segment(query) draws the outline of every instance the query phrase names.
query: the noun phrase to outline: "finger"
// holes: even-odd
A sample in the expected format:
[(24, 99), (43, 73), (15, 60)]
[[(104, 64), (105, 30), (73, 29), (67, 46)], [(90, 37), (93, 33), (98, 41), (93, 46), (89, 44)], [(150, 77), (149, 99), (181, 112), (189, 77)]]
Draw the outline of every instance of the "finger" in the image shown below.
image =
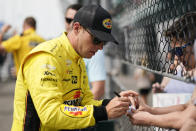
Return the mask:
[(136, 104), (134, 98), (133, 97), (129, 97), (130, 101), (131, 101), (131, 105), (135, 108), (136, 108)]
[(131, 90), (126, 90), (128, 91), (122, 91), (120, 94), (120, 95), (126, 97), (131, 96), (134, 95), (132, 96), (136, 96), (140, 95), (136, 92)]
[(138, 109), (140, 104), (139, 97), (140, 96), (136, 96), (135, 98), (134, 96), (135, 104), (135, 108)]
[(127, 97), (119, 97), (118, 99), (119, 101), (128, 102), (130, 103), (130, 99)]

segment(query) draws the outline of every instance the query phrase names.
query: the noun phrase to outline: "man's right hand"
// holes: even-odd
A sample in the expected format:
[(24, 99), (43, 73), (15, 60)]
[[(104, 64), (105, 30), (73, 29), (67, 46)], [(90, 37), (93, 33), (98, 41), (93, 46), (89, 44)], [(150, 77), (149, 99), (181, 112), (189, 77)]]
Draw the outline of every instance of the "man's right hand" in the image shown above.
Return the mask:
[(108, 117), (108, 119), (112, 119), (117, 118), (121, 116), (126, 114), (128, 109), (129, 109), (130, 99), (127, 97), (116, 97), (114, 98), (107, 104), (106, 109)]

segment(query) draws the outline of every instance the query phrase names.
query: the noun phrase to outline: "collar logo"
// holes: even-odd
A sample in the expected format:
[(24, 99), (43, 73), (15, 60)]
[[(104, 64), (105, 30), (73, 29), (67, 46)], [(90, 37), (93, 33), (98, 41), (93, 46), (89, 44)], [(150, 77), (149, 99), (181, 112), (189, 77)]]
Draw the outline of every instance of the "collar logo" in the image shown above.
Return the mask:
[(104, 27), (108, 29), (112, 29), (112, 20), (109, 18), (107, 18), (102, 21), (104, 22), (102, 22)]

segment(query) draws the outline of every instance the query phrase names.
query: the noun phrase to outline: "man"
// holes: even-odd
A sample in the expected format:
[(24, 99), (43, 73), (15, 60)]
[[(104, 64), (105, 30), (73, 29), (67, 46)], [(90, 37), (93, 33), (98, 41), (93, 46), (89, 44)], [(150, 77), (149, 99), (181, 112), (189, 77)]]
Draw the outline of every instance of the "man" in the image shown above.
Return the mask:
[[(146, 125), (152, 125), (165, 128), (171, 128), (180, 129), (180, 131), (192, 131), (196, 129), (196, 96), (196, 88), (192, 96), (191, 100), (187, 103), (168, 107), (150, 107), (142, 103), (140, 103), (139, 109), (132, 115), (129, 114), (130, 119), (133, 124)], [(191, 12), (186, 14), (173, 24), (166, 33), (166, 36), (171, 38), (171, 47), (174, 48), (170, 51), (174, 55), (176, 60), (182, 62), (187, 70), (191, 70), (191, 69), (195, 68), (195, 61), (194, 55), (192, 50), (193, 48), (193, 41), (196, 37), (196, 14), (195, 12)], [(195, 43), (196, 45), (196, 40)]]
[[(93, 93), (94, 99), (99, 100), (103, 97), (105, 90), (105, 86), (106, 74), (105, 67), (104, 54), (103, 50), (99, 50), (91, 59), (88, 59), (84, 58), (84, 60), (86, 67), (87, 72), (89, 80), (92, 93)], [(73, 22), (73, 19), (76, 13), (82, 6), (83, 5), (77, 4), (73, 4), (68, 7), (65, 13), (65, 23), (66, 31), (69, 32), (71, 30)]]
[(29, 52), (38, 44), (44, 41), (44, 39), (37, 34), (36, 35), (35, 29), (36, 31), (36, 20), (32, 17), (28, 17), (24, 20), (23, 27), (23, 33), (20, 35), (16, 35), (7, 40), (2, 42), (2, 38), (6, 32), (10, 29), (11, 26), (9, 25), (4, 25), (0, 33), (0, 53), (5, 52), (10, 52), (12, 53), (14, 57), (14, 61), (16, 72), (17, 73), (19, 69), (21, 63), (25, 55)]
[(109, 41), (117, 42), (111, 34), (112, 23), (110, 14), (100, 6), (96, 5), (88, 5), (80, 9), (76, 14), (74, 18), (72, 30), (68, 34), (64, 33), (59, 37), (41, 44), (32, 50), (24, 60), (19, 71), (15, 92), (14, 107), (14, 116), (13, 120), (12, 131), (24, 130), (42, 131), (72, 130), (81, 129), (94, 126), (96, 122), (103, 120), (111, 119), (119, 117), (125, 114), (129, 107), (130, 101), (128, 96), (133, 95), (137, 95), (137, 93), (130, 91), (120, 92), (121, 97), (116, 97), (111, 100), (102, 100), (100, 101), (94, 100), (88, 85), (88, 78), (86, 74), (85, 65), (82, 57), (91, 58), (97, 51), (102, 49), (104, 42)]

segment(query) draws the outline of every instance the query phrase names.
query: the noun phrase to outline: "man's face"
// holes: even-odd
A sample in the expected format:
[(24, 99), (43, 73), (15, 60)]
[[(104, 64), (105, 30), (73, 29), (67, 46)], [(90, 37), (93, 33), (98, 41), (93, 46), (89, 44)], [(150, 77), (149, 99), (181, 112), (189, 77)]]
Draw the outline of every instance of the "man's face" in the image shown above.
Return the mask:
[(191, 69), (195, 68), (195, 64), (196, 64), (194, 57), (194, 53), (192, 49), (193, 47), (191, 43), (187, 43), (183, 41), (182, 40), (178, 41), (174, 38), (172, 38), (171, 41), (170, 45), (172, 49), (169, 52), (167, 56), (167, 57), (169, 60), (173, 59), (174, 67), (175, 67), (180, 63), (178, 62), (182, 62), (185, 67), (187, 70), (191, 70)]
[(80, 31), (78, 35), (77, 46), (77, 51), (80, 55), (81, 57), (86, 58), (91, 58), (98, 50), (102, 50), (103, 48), (103, 46), (104, 42), (99, 41), (97, 42), (94, 36), (93, 37), (88, 29), (84, 29), (81, 25), (82, 29), (81, 27)]
[(67, 32), (70, 32), (72, 28), (72, 25), (74, 17), (77, 11), (73, 9), (68, 9), (65, 15), (65, 27)]

